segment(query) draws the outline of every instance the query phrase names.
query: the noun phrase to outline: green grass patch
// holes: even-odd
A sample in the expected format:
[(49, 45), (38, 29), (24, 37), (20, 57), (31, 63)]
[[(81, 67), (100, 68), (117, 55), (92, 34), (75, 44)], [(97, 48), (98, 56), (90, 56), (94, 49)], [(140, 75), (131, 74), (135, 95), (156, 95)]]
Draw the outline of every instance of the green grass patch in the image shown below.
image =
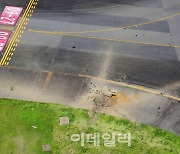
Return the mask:
[[(40, 103), (22, 101), (5, 99), (0, 99), (0, 153), (5, 154), (9, 154), (11, 153), (16, 154), (20, 153), (27, 154), (55, 153), (68, 154), (70, 153), (79, 154), (85, 153), (90, 154), (107, 154), (132, 153), (136, 154), (141, 153), (157, 153), (170, 154), (168, 153), (176, 154), (180, 153), (180, 137), (173, 134), (169, 132), (165, 131), (149, 126), (142, 124), (135, 123), (128, 120), (114, 117), (103, 114), (96, 114), (94, 118), (90, 118), (87, 111), (73, 108), (61, 105)], [(100, 133), (101, 135), (104, 133), (131, 133), (132, 137), (131, 143), (131, 147), (128, 147), (126, 143), (119, 144), (116, 139), (116, 147), (108, 147), (104, 146), (102, 138), (101, 138), (99, 147), (94, 146), (93, 143), (85, 143), (84, 147), (81, 146), (80, 142), (75, 142), (71, 141), (71, 134), (78, 134), (82, 133), (82, 132), (86, 134), (91, 133)], [(59, 116), (70, 116), (70, 124), (59, 126)], [(51, 144), (51, 152), (42, 152), (42, 144)], [(36, 125), (37, 129), (31, 127)]]

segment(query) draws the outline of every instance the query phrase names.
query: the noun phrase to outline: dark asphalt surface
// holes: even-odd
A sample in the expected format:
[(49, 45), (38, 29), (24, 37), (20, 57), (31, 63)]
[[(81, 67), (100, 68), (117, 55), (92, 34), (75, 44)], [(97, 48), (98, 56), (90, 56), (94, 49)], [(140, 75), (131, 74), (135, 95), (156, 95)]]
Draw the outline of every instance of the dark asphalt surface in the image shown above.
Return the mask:
[[(9, 81), (15, 79), (20, 86), (20, 80), (23, 84), (32, 85), (37, 84), (38, 89), (43, 89), (43, 84), (45, 80), (46, 73), (37, 73), (43, 70), (50, 71), (55, 73), (45, 94), (53, 97), (58, 96), (54, 102), (63, 101), (72, 106), (72, 102), (85, 93), (80, 93), (84, 80), (77, 77), (68, 77), (58, 73), (83, 74), (104, 78), (117, 81), (121, 81), (143, 85), (157, 89), (163, 89), (166, 87), (166, 91), (170, 91), (175, 95), (180, 95), (178, 89), (180, 77), (180, 50), (170, 47), (109, 41), (71, 36), (54, 35), (25, 31), (13, 57), (10, 62), (10, 66), (30, 70), (21, 72), (17, 71), (5, 72), (1, 69), (0, 74), (3, 74), (1, 80), (6, 79)], [(53, 0), (53, 2), (49, 0), (39, 0), (39, 4), (28, 25), (27, 29), (41, 30), (54, 32), (57, 31), (78, 31), (95, 30), (111, 28), (115, 28), (127, 25), (132, 25), (157, 19), (180, 12), (180, 1), (174, 0), (172, 4), (167, 0), (90, 0)], [(134, 28), (107, 32), (97, 32), (84, 34), (82, 36), (118, 39), (149, 42), (159, 44), (173, 44), (180, 45), (180, 32), (179, 27), (180, 23), (179, 16), (170, 19)], [(178, 133), (180, 132), (179, 114), (178, 112), (179, 104), (175, 103), (176, 108), (172, 105), (177, 111), (173, 113), (173, 115), (169, 117), (163, 114), (158, 117), (155, 116), (156, 112), (150, 112), (157, 109), (157, 103), (153, 98), (154, 102), (149, 105), (141, 107), (138, 105), (142, 112), (136, 108), (126, 112), (130, 115), (132, 113), (141, 114), (141, 119), (138, 115), (134, 120), (146, 123)], [(20, 0), (0, 0), (1, 11), (5, 5), (25, 6), (28, 1)], [(172, 102), (171, 100), (158, 100), (159, 104), (163, 103), (164, 113)], [(149, 119), (142, 119), (144, 112), (149, 108)], [(172, 123), (167, 124), (167, 120), (171, 120)], [(176, 85), (174, 90), (170, 85)], [(24, 73), (26, 77), (20, 75)], [(177, 128), (173, 130), (175, 124)]]
[[(100, 74), (100, 70), (108, 49), (112, 51), (110, 68), (106, 68), (106, 79), (118, 80), (125, 76), (127, 81), (150, 86), (162, 87), (178, 81), (180, 76), (180, 66), (175, 49), (170, 47), (163, 47), (148, 45), (126, 43), (88, 39), (74, 37), (46, 35), (37, 33), (25, 32), (16, 53), (13, 57), (11, 63), (12, 66), (22, 67), (34, 70), (51, 70), (55, 72), (81, 73), (85, 73), (96, 76)], [(158, 14), (156, 18), (156, 12), (152, 12), (148, 17), (144, 18), (131, 15), (121, 16), (121, 11), (124, 5), (129, 10), (139, 7), (142, 9), (146, 8), (159, 11), (160, 8), (163, 12), (163, 2), (157, 0), (145, 1), (141, 0), (117, 1), (104, 0), (90, 2), (83, 0), (67, 0), (61, 1), (57, 0), (52, 2), (41, 0), (37, 9), (30, 22), (27, 29), (32, 29), (52, 31), (78, 31), (75, 29), (103, 29), (111, 27), (114, 28), (126, 25), (132, 25), (137, 23), (148, 22), (150, 17), (155, 19), (159, 16), (163, 17), (163, 14)], [(149, 42), (161, 43), (160, 37), (167, 37), (166, 44), (171, 43), (172, 38), (168, 22), (167, 21), (164, 21), (142, 26), (128, 30), (121, 31), (106, 33), (101, 33), (93, 34), (93, 36), (107, 37), (111, 36), (117, 38), (122, 38), (131, 38), (142, 41), (151, 40), (146, 42)], [(106, 8), (110, 8), (110, 12), (115, 9), (113, 13), (106, 14)], [(10, 0), (4, 3), (14, 5)], [(16, 5), (20, 6), (21, 2), (16, 1)], [(119, 5), (120, 11), (116, 11)], [(92, 2), (93, 6), (89, 6)], [(176, 13), (178, 10), (174, 10)]]

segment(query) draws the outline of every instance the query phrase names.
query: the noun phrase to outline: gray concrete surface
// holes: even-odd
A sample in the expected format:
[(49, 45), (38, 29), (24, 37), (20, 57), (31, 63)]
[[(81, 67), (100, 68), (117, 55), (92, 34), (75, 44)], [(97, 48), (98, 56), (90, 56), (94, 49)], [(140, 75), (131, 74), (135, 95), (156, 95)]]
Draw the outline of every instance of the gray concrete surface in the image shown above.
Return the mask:
[[(91, 1), (83, 0), (54, 0), (53, 2), (48, 0), (40, 0), (37, 8), (31, 19), (23, 36), (10, 62), (10, 66), (17, 68), (0, 68), (0, 73), (1, 93), (1, 97), (15, 98), (58, 103), (65, 104), (81, 108), (92, 109), (94, 105), (92, 99), (97, 95), (96, 90), (100, 91), (105, 89), (112, 90), (125, 95), (126, 100), (121, 99), (114, 106), (107, 108), (99, 109), (99, 112), (103, 112), (117, 116), (125, 117), (135, 121), (145, 123), (180, 134), (179, 102), (163, 97), (116, 85), (111, 84), (88, 78), (81, 78), (76, 75), (81, 74), (98, 77), (106, 79), (141, 85), (157, 90), (162, 90), (180, 98), (180, 83), (179, 85), (180, 74), (179, 49), (168, 46), (158, 46), (152, 44), (171, 44), (180, 45), (180, 35), (179, 27), (180, 23), (179, 16), (145, 25), (131, 28), (112, 31), (82, 33), (81, 37), (57, 35), (33, 32), (28, 30), (37, 30), (55, 32), (63, 31), (68, 32), (73, 32), (108, 29), (112, 29), (124, 26), (134, 25), (168, 16), (180, 11), (180, 5), (178, 0), (173, 0), (173, 4), (166, 0), (122, 0), (118, 1), (114, 0), (95, 0)], [(11, 0), (5, 1), (0, 1), (1, 11), (5, 5), (25, 6), (25, 1), (18, 0), (15, 2)], [(130, 40), (138, 42), (150, 42), (151, 45), (135, 43), (129, 43), (114, 41), (95, 39), (89, 37), (110, 39), (117, 40)], [(45, 89), (44, 88), (49, 71), (53, 72), (53, 75)], [(13, 92), (8, 89), (12, 86), (15, 88)], [(138, 98), (134, 97), (138, 95)]]

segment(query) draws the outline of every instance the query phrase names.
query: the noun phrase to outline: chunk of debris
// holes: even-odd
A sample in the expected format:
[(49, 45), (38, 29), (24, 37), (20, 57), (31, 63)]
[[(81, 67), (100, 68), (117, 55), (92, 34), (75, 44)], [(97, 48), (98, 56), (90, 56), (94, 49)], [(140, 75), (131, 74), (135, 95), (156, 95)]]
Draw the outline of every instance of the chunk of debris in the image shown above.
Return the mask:
[(69, 117), (60, 117), (60, 121), (59, 119), (60, 123), (60, 125), (65, 125), (69, 124)]
[(117, 94), (112, 94), (111, 97), (115, 97), (116, 95)]
[(126, 77), (128, 76), (122, 76), (121, 78), (122, 80), (126, 80)]
[(37, 129), (37, 127), (36, 126), (32, 126), (32, 128)]
[(50, 151), (51, 149), (51, 148), (50, 144), (45, 144), (43, 145), (42, 146), (42, 151)]

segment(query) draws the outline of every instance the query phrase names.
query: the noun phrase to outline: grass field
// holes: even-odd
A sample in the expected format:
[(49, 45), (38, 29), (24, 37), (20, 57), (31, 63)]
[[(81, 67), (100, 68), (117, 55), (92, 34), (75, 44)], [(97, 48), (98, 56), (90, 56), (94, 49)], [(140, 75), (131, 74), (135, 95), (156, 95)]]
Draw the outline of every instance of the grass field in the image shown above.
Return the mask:
[[(52, 153), (71, 154), (69, 153), (80, 154), (84, 153), (93, 154), (116, 154), (120, 153), (127, 154), (131, 153), (135, 154), (144, 153), (172, 153), (176, 154), (180, 153), (180, 137), (168, 132), (164, 131), (142, 124), (138, 124), (127, 120), (101, 114), (96, 114), (95, 117), (91, 118), (88, 116), (88, 112), (85, 110), (74, 109), (70, 107), (59, 105), (38, 103), (4, 99), (0, 99), (0, 154), (31, 154)], [(120, 143), (116, 142), (116, 147), (105, 147), (101, 138), (99, 147), (94, 146), (93, 143), (89, 143), (85, 142), (85, 146), (83, 148), (79, 142), (75, 142), (71, 141), (71, 134), (79, 134), (83, 131), (85, 134), (92, 133), (101, 133), (99, 134), (108, 133), (131, 133), (132, 137), (131, 143), (131, 147), (128, 147), (127, 143)], [(59, 116), (70, 116), (70, 125), (59, 125)], [(42, 152), (42, 144), (51, 144), (51, 152)], [(37, 129), (31, 127), (36, 125)]]

